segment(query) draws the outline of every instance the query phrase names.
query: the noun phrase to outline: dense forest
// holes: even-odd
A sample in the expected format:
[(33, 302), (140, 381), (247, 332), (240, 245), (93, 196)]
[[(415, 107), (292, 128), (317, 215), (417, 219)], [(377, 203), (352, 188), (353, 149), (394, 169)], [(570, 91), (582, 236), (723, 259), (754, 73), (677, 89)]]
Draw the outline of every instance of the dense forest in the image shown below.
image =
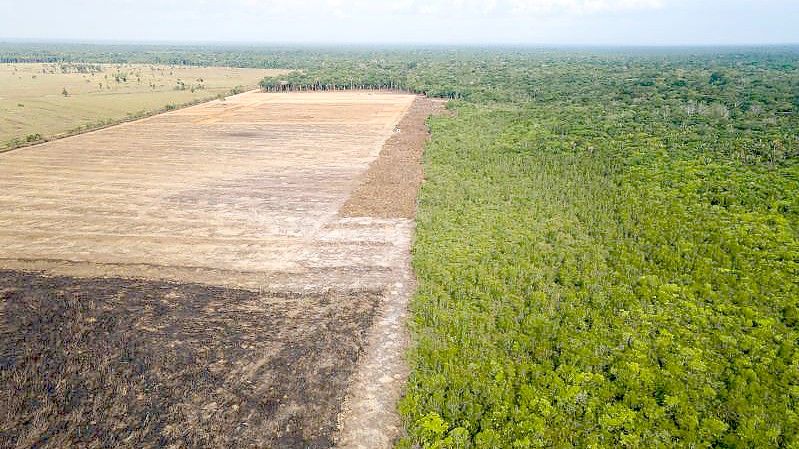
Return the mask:
[(577, 447), (795, 447), (799, 442), (799, 355), (797, 351), (799, 290), (799, 77), (796, 52), (777, 57), (754, 53), (692, 56), (564, 59), (528, 65), (530, 101), (453, 102), (454, 117), (432, 120), (433, 140), (426, 153), (427, 182), (421, 195), (414, 263), (421, 284), (413, 309), (417, 346), (413, 355), (414, 371), (402, 408), (411, 429), (405, 447)]
[(420, 285), (412, 307), (414, 347), (409, 357), (412, 373), (400, 408), (408, 430), (398, 447), (463, 448), (799, 448), (799, 47), (662, 49), (294, 48), (159, 47), (2, 44), (0, 62), (132, 62), (289, 68), (292, 74), (262, 81), (264, 90), (352, 89), (394, 89), (448, 98), (451, 114), (430, 119), (432, 137), (425, 154), (426, 181), (420, 194), (413, 262)]

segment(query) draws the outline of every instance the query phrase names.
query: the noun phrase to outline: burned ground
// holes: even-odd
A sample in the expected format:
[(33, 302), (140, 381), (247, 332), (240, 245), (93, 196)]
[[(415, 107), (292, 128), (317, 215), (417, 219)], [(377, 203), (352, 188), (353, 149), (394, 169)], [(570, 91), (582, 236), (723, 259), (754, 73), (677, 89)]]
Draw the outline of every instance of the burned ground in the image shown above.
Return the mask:
[(0, 382), (4, 386), (0, 408), (4, 423), (0, 433), (0, 447), (228, 447), (329, 448), (339, 407), (379, 301), (377, 292), (279, 296), (202, 285), (119, 279), (79, 279), (13, 271), (0, 271)]

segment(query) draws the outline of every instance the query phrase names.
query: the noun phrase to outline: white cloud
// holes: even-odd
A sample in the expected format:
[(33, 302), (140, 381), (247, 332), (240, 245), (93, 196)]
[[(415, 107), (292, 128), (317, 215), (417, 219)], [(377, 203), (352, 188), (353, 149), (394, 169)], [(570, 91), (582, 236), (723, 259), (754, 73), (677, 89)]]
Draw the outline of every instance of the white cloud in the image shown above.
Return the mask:
[(663, 0), (510, 0), (513, 10), (518, 13), (547, 14), (588, 14), (613, 11), (642, 10), (659, 8), (663, 6)]
[(450, 17), (455, 16), (509, 16), (527, 15), (531, 16), (550, 15), (580, 15), (635, 10), (644, 10), (661, 8), (666, 0), (405, 0), (383, 1), (355, 0), (307, 0), (303, 2), (288, 0), (237, 0), (241, 5), (264, 12), (275, 11), (288, 12), (306, 15), (323, 15), (328, 14), (338, 17), (362, 17), (370, 15), (389, 15), (394, 14)]

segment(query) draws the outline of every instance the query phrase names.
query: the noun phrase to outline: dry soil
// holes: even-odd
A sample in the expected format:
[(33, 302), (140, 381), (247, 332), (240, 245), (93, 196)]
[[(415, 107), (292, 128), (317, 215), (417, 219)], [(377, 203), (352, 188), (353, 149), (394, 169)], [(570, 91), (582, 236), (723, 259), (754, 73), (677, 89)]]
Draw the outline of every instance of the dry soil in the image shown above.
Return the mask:
[[(250, 93), (0, 155), (0, 447), (331, 447), (388, 447), (400, 429), (394, 406), (404, 379), (405, 309), (413, 284), (409, 258), (415, 191), (421, 181), (419, 158), (426, 133), (424, 119), (434, 108), (428, 100), (409, 95), (372, 92), (342, 92), (279, 94)], [(391, 167), (396, 165), (412, 181), (398, 186)], [(394, 194), (401, 200), (395, 209), (385, 207)]]

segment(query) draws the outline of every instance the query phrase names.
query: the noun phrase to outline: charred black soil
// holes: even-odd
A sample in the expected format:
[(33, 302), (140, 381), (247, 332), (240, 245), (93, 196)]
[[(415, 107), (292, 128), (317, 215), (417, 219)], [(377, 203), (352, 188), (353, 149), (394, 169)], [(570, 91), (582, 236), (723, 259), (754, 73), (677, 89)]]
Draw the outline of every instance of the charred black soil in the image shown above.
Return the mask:
[(0, 269), (0, 447), (18, 448), (111, 447), (146, 447), (325, 448), (331, 446), (338, 411), (381, 295), (373, 292), (277, 295), (199, 285), (124, 279), (78, 279)]

